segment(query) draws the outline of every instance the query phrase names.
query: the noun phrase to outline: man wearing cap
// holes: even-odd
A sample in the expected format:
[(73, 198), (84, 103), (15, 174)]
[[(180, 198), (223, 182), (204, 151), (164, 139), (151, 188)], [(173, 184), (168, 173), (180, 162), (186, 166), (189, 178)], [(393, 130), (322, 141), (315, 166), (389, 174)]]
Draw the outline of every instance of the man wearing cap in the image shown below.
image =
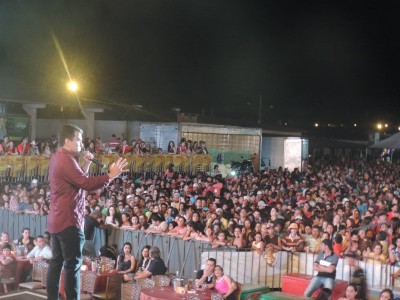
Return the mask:
[(30, 144), (30, 155), (33, 156), (39, 156), (40, 154), (38, 146), (38, 144), (33, 140)]
[(282, 250), (288, 251), (295, 252), (303, 251), (304, 247), (304, 242), (302, 238), (298, 233), (298, 228), (299, 230), (298, 224), (292, 222), (289, 226), (290, 234), (282, 239)]
[(336, 267), (338, 263), (339, 258), (333, 251), (332, 241), (328, 239), (324, 239), (321, 244), (321, 250), (317, 256), (313, 266), (314, 271), (318, 272), (316, 276), (312, 279), (303, 296), (310, 297), (318, 289), (323, 285), (325, 289), (326, 288), (332, 290), (334, 286), (335, 282), (336, 272)]

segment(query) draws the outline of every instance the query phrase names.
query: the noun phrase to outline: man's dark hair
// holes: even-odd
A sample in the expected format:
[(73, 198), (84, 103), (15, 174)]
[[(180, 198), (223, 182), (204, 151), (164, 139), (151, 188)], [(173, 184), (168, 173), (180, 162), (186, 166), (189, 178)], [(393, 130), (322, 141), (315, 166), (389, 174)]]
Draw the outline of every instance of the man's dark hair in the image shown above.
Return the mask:
[(75, 132), (83, 133), (83, 130), (77, 126), (72, 124), (65, 124), (61, 129), (59, 133), (60, 133), (60, 146), (64, 146), (65, 140), (67, 137), (69, 140), (73, 140), (75, 136)]
[(216, 264), (216, 259), (214, 258), (208, 258), (208, 261), (210, 261), (214, 262), (214, 267)]
[(153, 213), (150, 218), (151, 220), (156, 222), (157, 221), (161, 222), (162, 221), (161, 217), (157, 214), (155, 214)]

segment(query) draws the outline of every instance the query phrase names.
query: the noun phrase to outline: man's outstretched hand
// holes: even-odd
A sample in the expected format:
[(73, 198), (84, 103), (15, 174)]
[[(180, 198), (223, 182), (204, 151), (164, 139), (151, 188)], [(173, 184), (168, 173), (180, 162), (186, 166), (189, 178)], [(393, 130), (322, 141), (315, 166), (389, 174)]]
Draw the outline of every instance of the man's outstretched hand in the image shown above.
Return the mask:
[(122, 173), (124, 172), (128, 172), (129, 170), (124, 168), (128, 165), (128, 163), (125, 158), (120, 157), (117, 161), (113, 162), (109, 167), (109, 171), (108, 175), (110, 178), (110, 180), (112, 180), (117, 177)]

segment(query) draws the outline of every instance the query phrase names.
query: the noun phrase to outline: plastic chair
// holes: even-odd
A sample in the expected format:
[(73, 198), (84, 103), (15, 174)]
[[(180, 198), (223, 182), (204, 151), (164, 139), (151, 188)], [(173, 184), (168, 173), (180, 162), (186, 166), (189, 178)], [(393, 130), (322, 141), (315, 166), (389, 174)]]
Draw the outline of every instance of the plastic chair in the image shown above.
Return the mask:
[(7, 294), (8, 292), (8, 285), (13, 285), (15, 290), (17, 281), (16, 282), (17, 272), (17, 264), (16, 262), (12, 262), (11, 264), (3, 266), (3, 267), (0, 274), (0, 283), (3, 287), (4, 293)]
[(140, 297), (141, 287), (140, 285), (133, 283), (122, 283), (121, 286), (121, 290), (122, 296), (121, 294), (121, 299), (128, 299), (135, 300), (139, 300)]
[(26, 282), (18, 284), (20, 288), (33, 289), (41, 289), (43, 286), (43, 278), (47, 276), (48, 264), (46, 261), (35, 261), (33, 265), (32, 274), (32, 281), (30, 282)]
[(241, 283), (237, 282), (235, 282), (237, 287), (235, 291), (233, 293), (236, 300), (240, 300), (241, 293), (243, 288), (243, 285)]

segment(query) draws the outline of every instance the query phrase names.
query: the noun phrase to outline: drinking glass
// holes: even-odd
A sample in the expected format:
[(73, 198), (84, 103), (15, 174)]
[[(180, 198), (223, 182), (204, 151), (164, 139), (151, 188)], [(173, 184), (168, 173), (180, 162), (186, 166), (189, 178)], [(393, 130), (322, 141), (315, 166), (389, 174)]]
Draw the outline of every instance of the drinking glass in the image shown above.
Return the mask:
[(206, 294), (206, 288), (207, 284), (205, 283), (204, 282), (201, 286), (201, 288), (202, 294)]

